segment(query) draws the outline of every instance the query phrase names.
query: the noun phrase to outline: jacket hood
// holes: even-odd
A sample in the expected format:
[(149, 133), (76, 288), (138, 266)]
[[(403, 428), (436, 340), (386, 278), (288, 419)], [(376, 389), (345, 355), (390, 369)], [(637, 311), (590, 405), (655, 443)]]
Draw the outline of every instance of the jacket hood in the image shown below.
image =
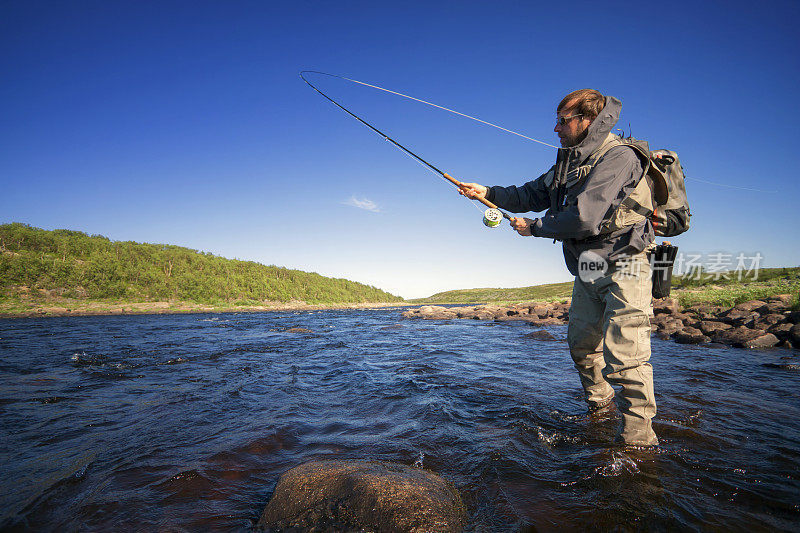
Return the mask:
[(575, 162), (579, 165), (583, 163), (605, 140), (617, 122), (620, 114), (622, 105), (620, 100), (612, 96), (606, 96), (606, 104), (596, 119), (590, 124), (586, 138), (576, 146), (569, 148), (571, 152), (569, 160)]

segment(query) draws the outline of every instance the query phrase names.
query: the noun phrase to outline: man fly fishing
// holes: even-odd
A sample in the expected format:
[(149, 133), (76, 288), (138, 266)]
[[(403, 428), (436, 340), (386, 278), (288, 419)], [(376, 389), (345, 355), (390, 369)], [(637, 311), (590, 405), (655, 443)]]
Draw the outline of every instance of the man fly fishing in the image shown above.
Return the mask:
[(606, 408), (616, 399), (613, 384), (621, 388), (615, 402), (623, 420), (616, 440), (622, 444), (634, 447), (649, 447), (659, 444), (651, 424), (656, 411), (650, 355), (651, 268), (646, 252), (654, 241), (654, 228), (643, 205), (653, 205), (651, 186), (645, 175), (650, 166), (646, 157), (611, 132), (619, 117), (621, 101), (591, 89), (582, 89), (569, 93), (558, 105), (555, 130), (561, 142), (555, 165), (545, 174), (521, 186), (485, 186), (475, 183), (460, 183), (459, 193), (472, 199), (485, 200), (514, 213), (547, 211), (539, 218), (512, 217), (509, 223), (521, 235), (561, 240), (567, 268), (575, 278), (569, 317), (568, 342), (571, 356), (578, 371), (590, 412)]

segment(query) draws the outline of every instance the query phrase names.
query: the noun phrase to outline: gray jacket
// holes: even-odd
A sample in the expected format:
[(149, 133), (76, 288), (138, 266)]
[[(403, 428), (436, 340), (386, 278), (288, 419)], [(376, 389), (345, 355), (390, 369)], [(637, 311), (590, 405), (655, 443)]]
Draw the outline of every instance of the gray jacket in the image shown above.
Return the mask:
[(654, 231), (651, 222), (647, 219), (609, 233), (602, 233), (602, 223), (609, 219), (622, 201), (636, 186), (643, 177), (644, 168), (638, 154), (629, 146), (615, 146), (603, 155), (585, 176), (576, 177), (576, 171), (605, 141), (619, 117), (622, 102), (611, 96), (607, 96), (605, 108), (589, 127), (587, 136), (578, 146), (558, 149), (556, 165), (540, 177), (521, 186), (490, 186), (487, 199), (502, 208), (516, 213), (548, 211), (541, 218), (535, 219), (531, 227), (533, 235), (562, 241), (566, 264), (572, 275), (578, 275), (578, 257), (583, 251), (592, 250), (612, 265), (617, 260), (639, 253), (654, 241)]

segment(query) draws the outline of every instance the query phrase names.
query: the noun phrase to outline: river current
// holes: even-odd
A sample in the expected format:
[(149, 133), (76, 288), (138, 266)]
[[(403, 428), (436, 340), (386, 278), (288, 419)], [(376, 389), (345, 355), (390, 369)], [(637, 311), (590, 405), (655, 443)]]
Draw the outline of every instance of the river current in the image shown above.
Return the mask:
[[(736, 349), (713, 345), (687, 346), (653, 339), (653, 358), (658, 414), (653, 424), (662, 444), (656, 453), (625, 452), (611, 446), (618, 421), (615, 411), (589, 418), (565, 341), (566, 325), (535, 329), (525, 323), (464, 320), (434, 321), (403, 319), (398, 309), (335, 311), (85, 317), (0, 320), (0, 529), (7, 531), (252, 531), (282, 472), (310, 459), (349, 458), (382, 460), (421, 465), (455, 483), (469, 511), (468, 531), (632, 530), (800, 531), (800, 356), (797, 351)], [(557, 340), (547, 341), (525, 337), (536, 329), (547, 329)]]

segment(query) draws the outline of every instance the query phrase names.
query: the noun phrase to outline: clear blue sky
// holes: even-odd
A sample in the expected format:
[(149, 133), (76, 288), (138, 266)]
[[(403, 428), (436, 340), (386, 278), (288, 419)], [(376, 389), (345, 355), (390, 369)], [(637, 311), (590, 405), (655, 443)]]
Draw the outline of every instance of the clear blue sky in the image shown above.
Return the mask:
[[(685, 252), (763, 255), (761, 266), (797, 266), (800, 262), (796, 222), (800, 198), (794, 144), (798, 85), (798, 2), (676, 2), (630, 7), (612, 3), (458, 2), (7, 2), (0, 9), (0, 223), (16, 221), (47, 229), (68, 228), (120, 240), (177, 244), (230, 257), (290, 267), (368, 283), (408, 298), (443, 290), (473, 287), (511, 287), (570, 280), (558, 245), (549, 240), (519, 237), (508, 228), (486, 229), (480, 212), (445, 183), (312, 91), (298, 76), (299, 70), (312, 69), (353, 77), (444, 105), (555, 144), (554, 107), (565, 93), (588, 86), (622, 99), (625, 132), (679, 152), (688, 176), (729, 186), (687, 181), (693, 215), (691, 232), (674, 240)], [(486, 184), (520, 184), (544, 172), (554, 162), (555, 150), (414, 102), (333, 79), (318, 78), (320, 87), (451, 175)]]

